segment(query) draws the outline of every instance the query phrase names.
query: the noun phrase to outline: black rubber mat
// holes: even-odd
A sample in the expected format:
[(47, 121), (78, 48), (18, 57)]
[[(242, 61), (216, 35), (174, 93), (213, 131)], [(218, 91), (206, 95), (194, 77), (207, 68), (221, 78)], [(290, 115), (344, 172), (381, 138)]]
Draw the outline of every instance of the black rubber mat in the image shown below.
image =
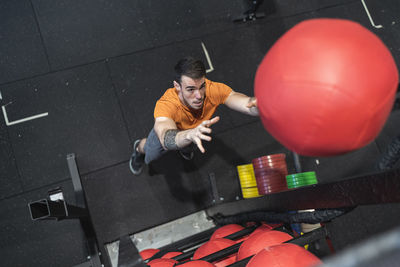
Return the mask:
[(0, 84), (48, 72), (49, 68), (47, 61), (45, 49), (42, 42), (39, 29), (37, 25), (30, 1), (28, 0), (15, 1), (9, 0), (3, 0), (0, 5), (0, 34), (1, 38), (0, 47)]
[[(175, 0), (167, 2), (165, 1), (149, 0), (150, 10), (143, 10), (148, 18), (146, 21), (149, 32), (156, 45), (161, 45), (183, 40), (194, 38), (207, 34), (219, 32), (234, 28), (235, 26), (232, 22), (235, 14), (239, 14), (244, 11), (245, 6), (242, 1), (237, 1), (224, 0), (216, 2), (212, 0), (198, 1), (193, 0), (183, 1)], [(180, 7), (175, 9), (170, 7)]]
[(11, 144), (6, 127), (7, 127), (4, 121), (0, 121), (0, 173), (3, 175), (0, 175), (0, 199), (22, 192), (23, 188), (21, 182), (17, 168), (13, 150)]
[(80, 172), (84, 173), (125, 160), (130, 156), (130, 146), (129, 141), (116, 97), (104, 63), (98, 63), (15, 83), (3, 87), (2, 92), (3, 101), (10, 104), (6, 106), (9, 121), (14, 122), (35, 115), (47, 113), (49, 115), (36, 119), (22, 122), (8, 127), (9, 136), (12, 143), (22, 182), (25, 190), (36, 188), (65, 179), (69, 176), (65, 157), (68, 153), (75, 153), (80, 159)]
[(400, 11), (400, 6), (393, 1), (389, 0), (385, 0), (381, 1), (366, 1), (369, 10), (376, 26), (381, 25), (383, 28), (376, 28), (369, 24), (368, 28), (378, 35), (385, 44), (391, 51), (393, 56), (398, 63), (400, 59), (400, 53), (398, 53), (398, 48), (400, 45), (400, 37), (397, 33), (400, 29), (400, 25), (398, 19), (398, 15)]
[(352, 3), (358, 0), (336, 0), (332, 1), (328, 0), (310, 0), (312, 1), (304, 0), (296, 1), (296, 2), (284, 0), (285, 1), (264, 1), (263, 5), (263, 9), (267, 15), (267, 20), (273, 20), (278, 18), (287, 17), (303, 13), (307, 13), (311, 11), (324, 9), (327, 8), (331, 8), (337, 6), (341, 6)]
[[(49, 3), (45, 1), (34, 0), (33, 3), (48, 52), (51, 65), (53, 69), (77, 65), (148, 48), (203, 35), (209, 31), (219, 30), (234, 27), (229, 16), (233, 13), (231, 10), (242, 11), (242, 1), (225, 1), (216, 6), (211, 0), (207, 4), (196, 1), (172, 2), (142, 0), (138, 1), (105, 1), (101, 2), (95, 1), (87, 1), (83, 3), (72, 3), (68, 1), (60, 1)], [(208, 8), (210, 13), (205, 17)]]
[(146, 26), (146, 14), (143, 14), (142, 8), (148, 5), (147, 0), (131, 1), (127, 0), (121, 1), (97, 1), (93, 0), (81, 2), (59, 1), (54, 1), (50, 2), (39, 0), (33, 0), (32, 2), (36, 12), (44, 42), (48, 52), (50, 64), (53, 70), (82, 64), (147, 48), (153, 45)]
[[(2, 258), (1, 266), (72, 266), (86, 261), (87, 252), (83, 234), (78, 220), (69, 220), (57, 221), (53, 220), (35, 221), (31, 220), (28, 208), (28, 202), (44, 199), (47, 195), (47, 188), (31, 191), (19, 196), (0, 201), (0, 212), (1, 216), (0, 225), (0, 233), (1, 237), (0, 244), (0, 254)], [(71, 180), (70, 181), (54, 184), (49, 188), (62, 187), (65, 199), (70, 203), (74, 203), (74, 198)]]

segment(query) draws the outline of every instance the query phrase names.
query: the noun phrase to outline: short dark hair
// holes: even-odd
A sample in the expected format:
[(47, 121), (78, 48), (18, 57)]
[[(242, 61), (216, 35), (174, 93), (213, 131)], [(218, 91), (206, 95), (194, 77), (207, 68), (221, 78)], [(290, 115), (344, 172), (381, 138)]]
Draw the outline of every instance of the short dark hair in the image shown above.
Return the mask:
[(206, 73), (205, 67), (203, 62), (192, 57), (186, 57), (182, 59), (178, 61), (178, 62), (175, 66), (175, 81), (179, 83), (180, 85), (181, 81), (181, 77), (184, 75), (189, 77), (193, 79), (198, 79), (204, 77)]

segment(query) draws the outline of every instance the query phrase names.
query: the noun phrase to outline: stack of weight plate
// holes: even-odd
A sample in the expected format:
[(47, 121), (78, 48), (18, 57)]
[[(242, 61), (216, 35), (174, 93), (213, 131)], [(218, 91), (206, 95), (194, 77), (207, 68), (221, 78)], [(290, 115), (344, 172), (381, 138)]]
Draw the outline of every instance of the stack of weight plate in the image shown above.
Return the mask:
[(296, 188), (309, 185), (316, 184), (318, 183), (315, 172), (311, 171), (312, 172), (307, 172), (292, 174), (286, 176), (286, 179), (288, 188)]
[(273, 154), (253, 159), (252, 161), (257, 184), (258, 192), (263, 195), (273, 193), (277, 193), (288, 189), (286, 183), (285, 176), (288, 174), (286, 161), (285, 158), (285, 154)]
[(244, 164), (246, 165), (241, 165), (237, 166), (237, 169), (240, 183), (242, 192), (243, 198), (251, 198), (258, 197), (260, 196), (258, 192), (257, 186), (254, 173), (253, 165), (251, 164)]

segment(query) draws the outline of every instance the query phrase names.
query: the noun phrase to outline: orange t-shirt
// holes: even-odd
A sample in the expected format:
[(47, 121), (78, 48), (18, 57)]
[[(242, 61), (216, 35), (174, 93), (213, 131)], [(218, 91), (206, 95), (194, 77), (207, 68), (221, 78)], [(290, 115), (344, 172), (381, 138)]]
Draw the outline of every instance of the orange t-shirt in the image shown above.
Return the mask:
[(181, 130), (191, 129), (197, 127), (202, 121), (211, 119), (218, 106), (219, 105), (224, 103), (226, 99), (232, 91), (230, 87), (222, 83), (215, 82), (205, 79), (206, 86), (205, 97), (202, 111), (197, 114), (193, 114), (188, 107), (181, 102), (178, 96), (178, 91), (174, 88), (169, 88), (157, 102), (154, 111), (154, 118), (161, 117), (166, 117), (170, 118), (175, 122), (178, 129)]

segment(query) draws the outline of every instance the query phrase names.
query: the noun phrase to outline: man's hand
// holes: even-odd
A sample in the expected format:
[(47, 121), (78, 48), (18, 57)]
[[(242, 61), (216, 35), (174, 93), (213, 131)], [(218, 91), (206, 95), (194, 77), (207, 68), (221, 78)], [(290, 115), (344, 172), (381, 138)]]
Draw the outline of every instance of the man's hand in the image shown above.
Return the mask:
[(205, 153), (205, 150), (202, 144), (202, 140), (209, 141), (211, 141), (212, 138), (206, 134), (211, 134), (212, 130), (210, 127), (211, 126), (219, 121), (220, 117), (216, 116), (210, 120), (203, 121), (200, 125), (195, 128), (192, 129), (187, 131), (187, 133), (186, 138), (197, 145), (197, 146), (202, 153)]
[(248, 108), (257, 107), (257, 99), (254, 97), (250, 97), (250, 98), (246, 106)]

